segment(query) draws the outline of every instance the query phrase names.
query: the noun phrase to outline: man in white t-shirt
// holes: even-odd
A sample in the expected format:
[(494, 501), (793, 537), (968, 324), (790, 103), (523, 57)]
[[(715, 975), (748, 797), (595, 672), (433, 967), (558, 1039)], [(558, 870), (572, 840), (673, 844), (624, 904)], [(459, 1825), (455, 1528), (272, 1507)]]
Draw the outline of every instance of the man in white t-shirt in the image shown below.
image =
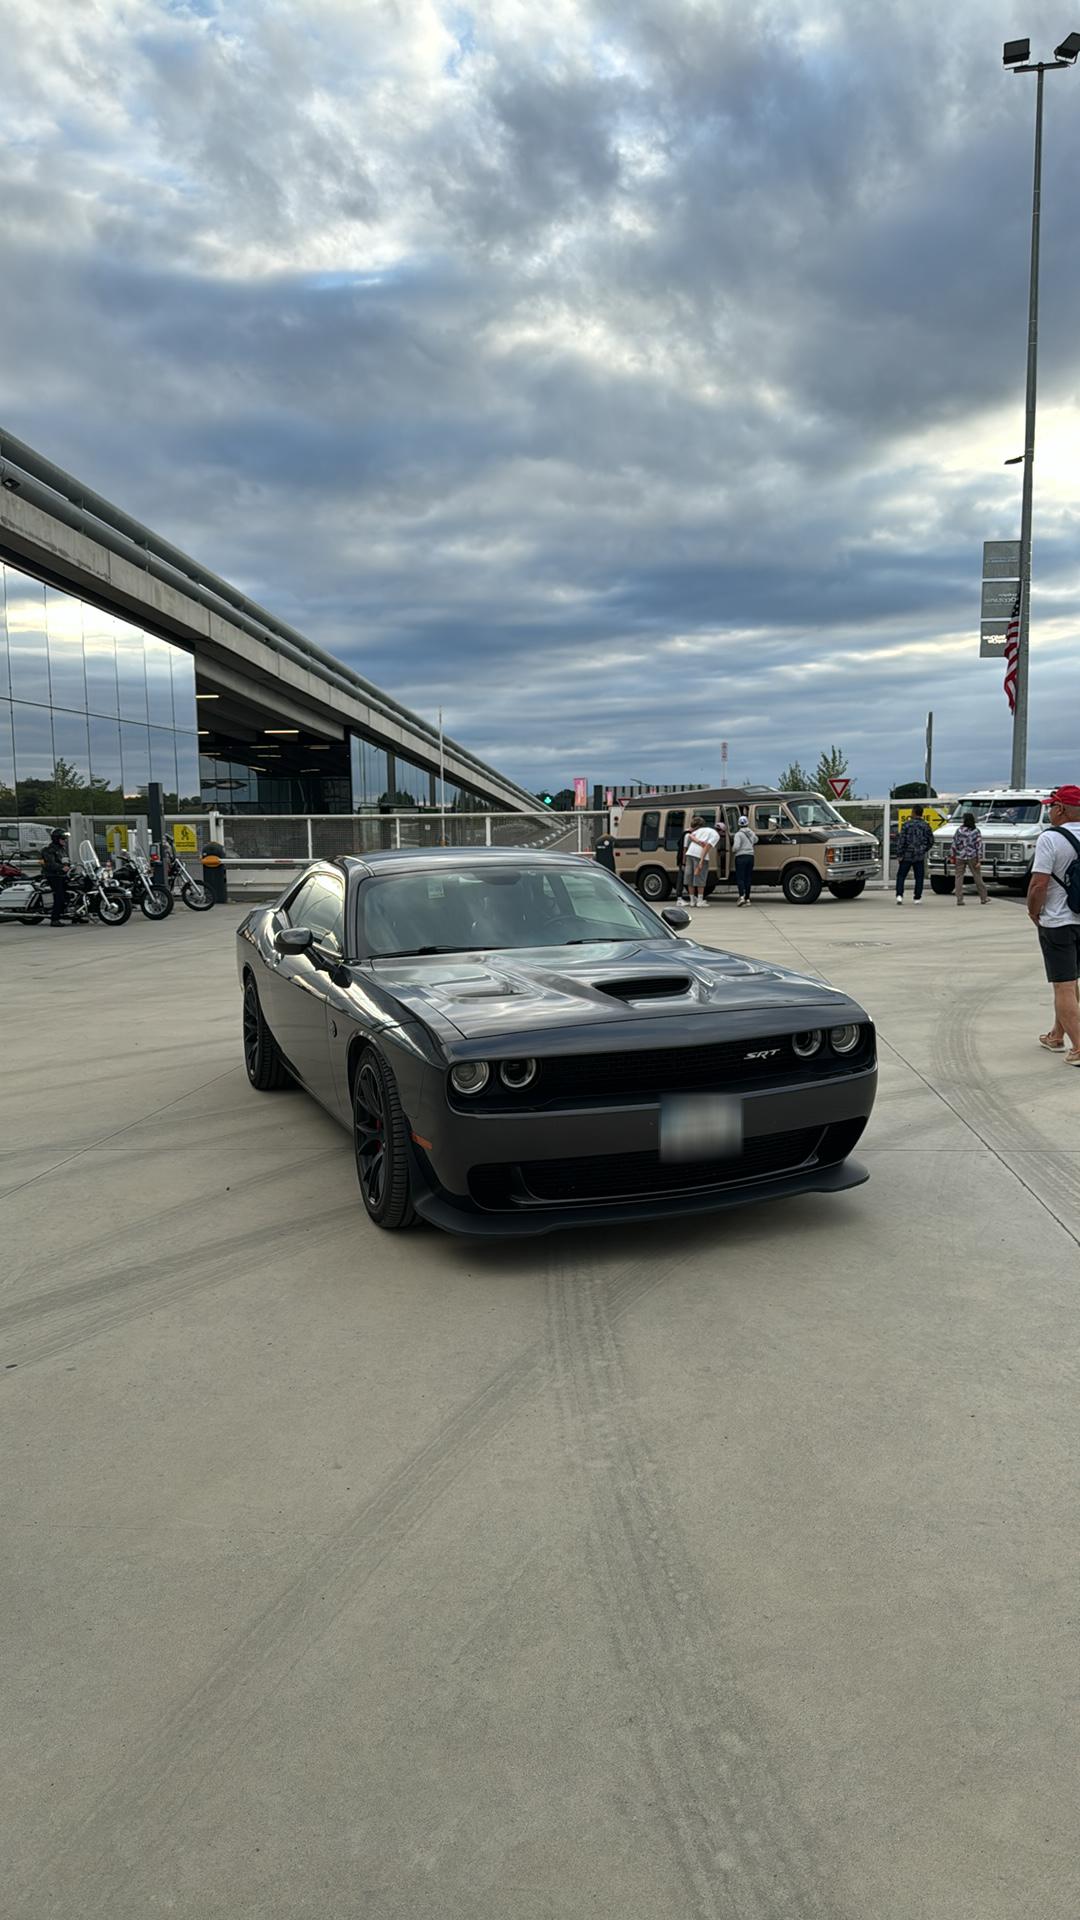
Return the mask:
[(702, 815), (694, 815), (685, 848), (685, 874), (690, 906), (703, 906), (712, 850), (719, 845), (720, 836), (715, 827), (707, 825)]
[(1039, 835), (1027, 895), (1028, 914), (1037, 928), (1047, 977), (1053, 988), (1055, 1017), (1052, 1028), (1038, 1039), (1046, 1050), (1062, 1051), (1068, 1039), (1067, 1064), (1080, 1066), (1080, 915), (1069, 907), (1066, 874), (1080, 854), (1080, 785), (1063, 785), (1052, 791), (1048, 804), (1050, 827)]

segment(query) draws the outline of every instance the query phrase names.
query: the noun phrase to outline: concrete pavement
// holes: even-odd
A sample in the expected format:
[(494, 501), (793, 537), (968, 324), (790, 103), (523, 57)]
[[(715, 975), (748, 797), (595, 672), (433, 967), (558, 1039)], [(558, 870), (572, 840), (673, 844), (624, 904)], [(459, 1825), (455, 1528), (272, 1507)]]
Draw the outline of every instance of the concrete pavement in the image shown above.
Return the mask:
[(1035, 1047), (1050, 1005), (1021, 901), (904, 907), (870, 895), (855, 904), (716, 906), (694, 916), (697, 937), (820, 972), (863, 998), (881, 1028), (882, 1091), (866, 1145), (867, 1187), (701, 1221), (496, 1246), (371, 1230), (356, 1199), (349, 1140), (302, 1095), (254, 1095), (241, 1068), (230, 908), (114, 930), (0, 929), (3, 1453), (3, 1914), (29, 1920), (353, 1917), (369, 1920), (728, 1920), (1073, 1919), (1080, 1905), (1075, 1700), (1080, 1461), (1076, 1411), (1080, 1262), (1080, 1076)]

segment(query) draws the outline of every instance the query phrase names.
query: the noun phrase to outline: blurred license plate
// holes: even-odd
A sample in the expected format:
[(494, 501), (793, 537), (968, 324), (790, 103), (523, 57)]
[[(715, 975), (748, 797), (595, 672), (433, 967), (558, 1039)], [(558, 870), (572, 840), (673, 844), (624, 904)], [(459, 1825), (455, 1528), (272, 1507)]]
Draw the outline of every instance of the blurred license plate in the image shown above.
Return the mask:
[(742, 1103), (736, 1098), (718, 1095), (687, 1095), (670, 1097), (662, 1101), (660, 1113), (660, 1156), (665, 1161), (704, 1160), (736, 1155), (742, 1150)]

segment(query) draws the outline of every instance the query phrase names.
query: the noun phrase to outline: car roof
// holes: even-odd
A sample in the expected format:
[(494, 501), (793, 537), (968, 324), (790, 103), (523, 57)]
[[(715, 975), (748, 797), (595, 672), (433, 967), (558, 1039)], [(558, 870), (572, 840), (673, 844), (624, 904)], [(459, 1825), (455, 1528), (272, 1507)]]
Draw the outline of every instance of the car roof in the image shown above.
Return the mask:
[(412, 872), (453, 864), (468, 866), (476, 864), (498, 864), (518, 866), (526, 859), (530, 865), (555, 868), (574, 866), (590, 856), (574, 850), (559, 851), (541, 850), (524, 845), (519, 847), (450, 847), (406, 848), (375, 851), (362, 856), (344, 855), (339, 862), (348, 871), (370, 874), (405, 871)]
[(772, 788), (747, 786), (721, 789), (699, 789), (632, 796), (622, 807), (623, 813), (636, 809), (655, 809), (674, 806), (714, 805), (718, 803), (761, 800), (777, 798), (820, 797), (809, 790), (803, 795), (791, 795)]

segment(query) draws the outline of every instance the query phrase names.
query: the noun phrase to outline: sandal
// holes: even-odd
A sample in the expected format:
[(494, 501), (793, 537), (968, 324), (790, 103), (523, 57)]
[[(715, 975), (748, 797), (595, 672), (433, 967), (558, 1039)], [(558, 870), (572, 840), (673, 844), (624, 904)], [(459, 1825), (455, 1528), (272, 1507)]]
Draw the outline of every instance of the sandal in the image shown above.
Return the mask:
[(1048, 1033), (1038, 1036), (1038, 1042), (1041, 1047), (1048, 1051), (1064, 1051), (1064, 1041), (1054, 1042)]
[(1080, 1067), (1080, 1051), (1070, 1050), (1066, 1056), (1066, 1064), (1075, 1067)]

